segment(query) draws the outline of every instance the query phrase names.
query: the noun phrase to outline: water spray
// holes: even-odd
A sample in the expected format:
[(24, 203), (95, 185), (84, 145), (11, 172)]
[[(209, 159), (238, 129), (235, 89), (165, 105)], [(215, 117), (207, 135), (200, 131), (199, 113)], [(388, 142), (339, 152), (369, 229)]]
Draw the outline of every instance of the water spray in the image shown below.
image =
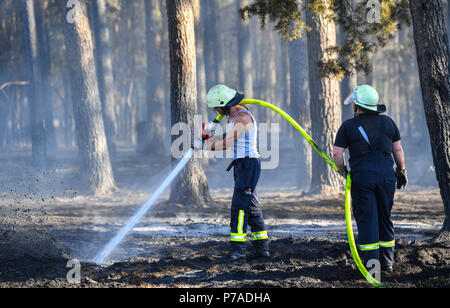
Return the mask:
[(123, 239), (134, 227), (139, 221), (147, 212), (151, 208), (154, 203), (160, 196), (169, 186), (180, 172), (185, 167), (192, 157), (194, 153), (194, 149), (190, 149), (183, 157), (169, 175), (159, 187), (152, 195), (150, 199), (143, 205), (141, 207), (127, 223), (107, 245), (103, 249), (94, 259), (93, 261), (98, 264), (104, 264), (105, 261)]

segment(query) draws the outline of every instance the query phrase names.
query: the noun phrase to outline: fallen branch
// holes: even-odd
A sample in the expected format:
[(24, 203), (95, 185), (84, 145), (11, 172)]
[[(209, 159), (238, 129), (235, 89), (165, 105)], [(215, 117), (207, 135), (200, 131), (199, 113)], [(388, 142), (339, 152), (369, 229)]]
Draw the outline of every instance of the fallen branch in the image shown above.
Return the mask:
[(24, 86), (29, 84), (29, 82), (25, 81), (10, 81), (12, 82), (7, 82), (1, 85), (0, 87), (0, 91), (1, 91), (8, 87), (8, 86), (15, 85), (20, 86)]

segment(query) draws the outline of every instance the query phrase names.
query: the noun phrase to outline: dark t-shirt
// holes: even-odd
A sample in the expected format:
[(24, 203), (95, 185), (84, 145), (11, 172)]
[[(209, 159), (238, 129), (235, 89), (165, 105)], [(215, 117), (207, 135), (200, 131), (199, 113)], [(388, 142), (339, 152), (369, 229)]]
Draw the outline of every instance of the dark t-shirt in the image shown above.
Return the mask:
[[(352, 168), (358, 163), (369, 153), (374, 149), (386, 155), (392, 160), (391, 156), (392, 152), (392, 143), (396, 142), (401, 140), (399, 129), (391, 118), (385, 115), (369, 114), (362, 114), (357, 116), (357, 119), (350, 119), (344, 122), (338, 131), (335, 141), (335, 146), (343, 148), (349, 148), (350, 156), (350, 165)], [(366, 133), (373, 149), (365, 142), (358, 129), (359, 125), (361, 125)], [(379, 133), (381, 129), (383, 133)]]

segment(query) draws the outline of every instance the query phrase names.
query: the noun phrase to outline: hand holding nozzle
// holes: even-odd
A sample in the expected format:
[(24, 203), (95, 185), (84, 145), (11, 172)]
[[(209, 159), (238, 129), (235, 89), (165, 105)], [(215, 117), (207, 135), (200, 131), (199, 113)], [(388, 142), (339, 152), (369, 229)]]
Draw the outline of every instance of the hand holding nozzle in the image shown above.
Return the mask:
[(205, 127), (205, 123), (202, 123), (202, 134), (201, 138), (194, 138), (194, 140), (192, 144), (192, 148), (195, 150), (206, 150), (209, 142), (211, 138), (218, 126), (220, 122), (223, 117), (223, 115), (219, 115), (212, 121), (210, 121)]
[(223, 117), (223, 115), (219, 114), (216, 118), (208, 123), (204, 129), (205, 134), (208, 136), (212, 137), (219, 124)]
[(212, 120), (205, 128), (205, 123), (202, 123), (202, 134), (201, 138), (199, 137), (195, 137), (194, 140), (192, 144), (192, 148), (195, 150), (206, 150), (208, 141), (211, 139), (211, 135), (214, 131), (217, 124), (213, 121)]
[(214, 133), (217, 128), (218, 124), (219, 123), (215, 120), (209, 122), (204, 129), (204, 135), (211, 137)]

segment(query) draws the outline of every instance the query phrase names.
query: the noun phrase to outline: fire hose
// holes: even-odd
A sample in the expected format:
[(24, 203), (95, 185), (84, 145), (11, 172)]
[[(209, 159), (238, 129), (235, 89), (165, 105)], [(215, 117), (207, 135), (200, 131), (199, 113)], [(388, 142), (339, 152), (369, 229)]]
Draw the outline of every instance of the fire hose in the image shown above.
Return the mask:
[[(345, 206), (346, 228), (348, 240), (352, 256), (357, 267), (366, 280), (374, 286), (378, 288), (385, 287), (381, 283), (374, 278), (367, 270), (363, 264), (360, 258), (357, 250), (352, 227), (351, 204), (351, 198), (350, 194), (351, 188), (351, 177), (349, 172), (347, 175), (345, 189)], [(279, 108), (265, 101), (254, 99), (243, 99), (239, 105), (258, 105), (272, 110), (280, 115), (290, 123), (306, 140), (313, 148), (335, 171), (339, 171), (333, 160), (328, 157), (328, 156), (317, 144), (292, 117)], [(220, 115), (213, 121), (219, 123), (224, 116)]]

